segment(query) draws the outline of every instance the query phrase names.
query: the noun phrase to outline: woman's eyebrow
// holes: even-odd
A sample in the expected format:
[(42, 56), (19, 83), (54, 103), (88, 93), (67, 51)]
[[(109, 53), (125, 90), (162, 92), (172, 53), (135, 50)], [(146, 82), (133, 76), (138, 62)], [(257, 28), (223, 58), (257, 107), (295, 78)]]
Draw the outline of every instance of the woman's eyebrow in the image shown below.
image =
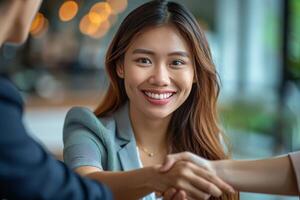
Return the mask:
[(189, 53), (188, 53), (184, 51), (174, 51), (176, 52), (172, 52), (167, 55), (170, 56), (174, 56), (175, 55), (184, 57), (188, 57), (189, 58), (190, 57)]
[(133, 50), (132, 54), (144, 54), (155, 55), (155, 52), (147, 49), (136, 49), (134, 50)]
[[(144, 54), (155, 55), (155, 52), (147, 49), (136, 49), (131, 53), (136, 54)], [(184, 51), (174, 51), (176, 52), (172, 52), (167, 55), (169, 56), (173, 56), (175, 55), (185, 57), (190, 57), (189, 53), (188, 53)]]

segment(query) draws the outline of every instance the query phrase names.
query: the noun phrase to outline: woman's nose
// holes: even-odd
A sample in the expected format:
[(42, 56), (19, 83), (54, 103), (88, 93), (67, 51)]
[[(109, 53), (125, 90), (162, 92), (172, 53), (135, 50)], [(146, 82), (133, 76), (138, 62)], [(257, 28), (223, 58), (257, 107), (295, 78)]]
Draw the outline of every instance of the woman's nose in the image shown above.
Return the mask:
[(160, 64), (162, 65), (155, 66), (152, 72), (151, 76), (149, 80), (150, 84), (156, 85), (159, 86), (166, 86), (170, 84), (170, 75), (166, 65)]

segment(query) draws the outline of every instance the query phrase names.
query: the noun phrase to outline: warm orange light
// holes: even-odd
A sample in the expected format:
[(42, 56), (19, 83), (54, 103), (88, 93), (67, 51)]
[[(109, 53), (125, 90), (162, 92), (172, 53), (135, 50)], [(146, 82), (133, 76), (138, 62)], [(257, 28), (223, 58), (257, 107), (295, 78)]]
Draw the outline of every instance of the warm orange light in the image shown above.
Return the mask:
[(112, 11), (110, 5), (108, 3), (104, 2), (100, 2), (98, 3), (97, 3), (91, 8), (89, 13), (89, 17), (92, 22), (96, 24), (99, 24), (106, 20), (107, 20), (110, 15)]
[(74, 0), (71, 0), (64, 2), (61, 6), (59, 10), (59, 16), (60, 20), (66, 22), (71, 20), (77, 15), (78, 11), (78, 6), (77, 2), (73, 1)]
[(92, 23), (93, 23), (97, 25), (99, 25), (104, 21), (106, 20), (104, 16), (98, 13), (94, 12), (90, 12), (88, 13), (89, 19)]
[(109, 30), (111, 26), (110, 20), (112, 12), (111, 5), (106, 2), (98, 2), (92, 6), (88, 14), (83, 17), (80, 22), (79, 27), (80, 31), (84, 34), (96, 39), (98, 39), (104, 36)]
[(122, 12), (126, 9), (128, 5), (128, 1), (126, 0), (106, 0), (107, 2), (110, 6), (112, 10), (112, 11), (113, 14), (117, 14)]
[(92, 38), (99, 39), (106, 35), (106, 34), (109, 30), (111, 26), (110, 22), (107, 20), (105, 21), (103, 21), (100, 25), (95, 33), (90, 35)]
[(84, 34), (87, 35), (91, 35), (95, 33), (96, 33), (97, 29), (98, 29), (99, 25), (96, 24), (91, 22), (89, 18), (89, 15), (85, 15), (81, 20), (79, 26), (80, 31)]
[(34, 19), (31, 25), (30, 32), (31, 34), (35, 35), (40, 32), (43, 28), (44, 27), (45, 19), (44, 15), (41, 13), (37, 13), (37, 14)]
[(31, 35), (36, 38), (37, 38), (41, 37), (44, 33), (48, 31), (49, 26), (49, 22), (47, 18), (44, 18), (44, 22), (42, 27), (33, 32), (31, 32)]

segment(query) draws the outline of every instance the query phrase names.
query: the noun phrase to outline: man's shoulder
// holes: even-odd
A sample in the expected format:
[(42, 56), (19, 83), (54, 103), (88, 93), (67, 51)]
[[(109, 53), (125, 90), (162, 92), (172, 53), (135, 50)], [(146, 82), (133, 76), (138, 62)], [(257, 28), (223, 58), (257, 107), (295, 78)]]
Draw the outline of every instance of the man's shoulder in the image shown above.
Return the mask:
[(16, 87), (6, 78), (0, 76), (0, 99), (1, 103), (6, 103), (15, 104), (15, 106), (18, 106), (22, 111), (23, 107), (23, 101), (21, 96)]

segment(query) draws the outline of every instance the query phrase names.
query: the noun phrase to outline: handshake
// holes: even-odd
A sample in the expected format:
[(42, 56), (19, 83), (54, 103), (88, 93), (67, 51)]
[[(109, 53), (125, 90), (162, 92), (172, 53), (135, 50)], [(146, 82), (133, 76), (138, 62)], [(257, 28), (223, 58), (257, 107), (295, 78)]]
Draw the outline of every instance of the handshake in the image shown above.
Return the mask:
[(211, 197), (222, 199), (228, 199), (233, 200), (239, 198), (235, 191), (298, 196), (300, 191), (300, 152), (296, 152), (284, 155), (257, 160), (218, 160), (210, 161), (192, 153), (188, 152), (173, 154), (168, 155), (162, 165), (158, 165), (150, 166), (134, 170), (122, 172), (102, 172), (98, 171), (91, 173), (87, 176), (105, 183), (112, 189), (115, 199), (139, 199), (154, 191), (165, 200), (205, 200)]
[(228, 199), (235, 199), (235, 190), (249, 192), (272, 194), (300, 196), (300, 152), (296, 152), (284, 155), (257, 160), (224, 160), (210, 161), (188, 152), (168, 155), (163, 165), (154, 167), (159, 177), (153, 177), (152, 184), (154, 191), (160, 191), (165, 200), (183, 200), (188, 199), (197, 200), (208, 199), (212, 196), (219, 197), (224, 193), (233, 196)]
[(157, 175), (152, 177), (149, 183), (153, 187), (154, 191), (158, 191), (156, 195), (163, 196), (163, 200), (187, 200), (185, 199), (194, 200), (204, 200), (208, 199), (212, 196), (216, 197), (220, 197), (223, 193), (232, 194), (236, 193), (232, 186), (231, 186), (222, 180), (219, 175), (217, 163), (216, 161), (210, 161), (200, 157), (192, 153), (188, 152), (182, 152), (184, 153), (172, 154), (167, 156), (163, 165), (158, 165), (154, 167)]

